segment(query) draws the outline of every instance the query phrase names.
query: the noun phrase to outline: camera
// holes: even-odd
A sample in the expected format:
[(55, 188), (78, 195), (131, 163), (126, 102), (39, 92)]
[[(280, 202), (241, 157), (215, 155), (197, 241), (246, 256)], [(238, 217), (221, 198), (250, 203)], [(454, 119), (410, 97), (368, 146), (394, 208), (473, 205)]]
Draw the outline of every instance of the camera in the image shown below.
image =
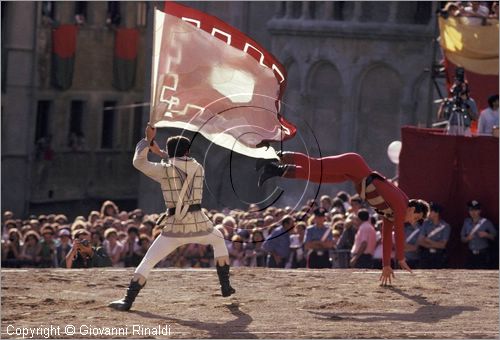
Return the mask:
[(454, 84), (450, 90), (451, 97), (444, 100), (445, 105), (444, 114), (445, 119), (449, 119), (451, 115), (456, 114), (460, 115), (467, 119), (471, 119), (468, 114), (469, 105), (462, 99), (462, 95), (469, 93), (468, 85), (465, 81), (465, 71), (463, 67), (457, 67), (455, 70), (455, 79)]
[(456, 80), (460, 82), (460, 83), (464, 83), (465, 75), (465, 69), (462, 67), (457, 67), (455, 70), (455, 76)]
[(468, 85), (465, 81), (465, 71), (463, 67), (457, 67), (455, 71), (455, 79), (454, 84), (450, 90), (453, 97), (459, 97), (464, 93), (468, 93), (469, 91)]

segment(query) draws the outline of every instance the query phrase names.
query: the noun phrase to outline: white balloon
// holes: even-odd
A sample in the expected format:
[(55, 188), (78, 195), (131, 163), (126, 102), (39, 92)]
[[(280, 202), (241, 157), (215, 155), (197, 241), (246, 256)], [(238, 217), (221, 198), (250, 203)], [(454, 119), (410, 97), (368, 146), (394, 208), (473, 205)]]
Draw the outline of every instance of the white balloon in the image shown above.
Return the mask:
[(402, 145), (401, 141), (394, 141), (390, 143), (387, 149), (387, 152), (388, 156), (392, 163), (397, 164), (399, 164), (399, 157), (401, 150)]

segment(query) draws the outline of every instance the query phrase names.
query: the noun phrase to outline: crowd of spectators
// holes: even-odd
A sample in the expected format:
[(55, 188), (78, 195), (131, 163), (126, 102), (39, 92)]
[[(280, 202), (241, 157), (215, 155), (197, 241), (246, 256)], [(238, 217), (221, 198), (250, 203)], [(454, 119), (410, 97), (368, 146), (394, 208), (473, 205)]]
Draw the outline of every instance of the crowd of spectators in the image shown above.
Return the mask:
[[(288, 268), (382, 268), (381, 219), (356, 195), (351, 196), (344, 192), (340, 192), (334, 197), (323, 195), (319, 201), (311, 200), (300, 209), (269, 207), (263, 211), (253, 204), (246, 210), (203, 210), (225, 237), (232, 266)], [(9, 211), (3, 212), (2, 249), (2, 267), (60, 267), (67, 268), (100, 266), (133, 267), (138, 265), (152, 243), (161, 233), (161, 229), (155, 224), (158, 214), (145, 214), (140, 208), (129, 212), (121, 211), (113, 201), (105, 201), (100, 211), (91, 211), (88, 216), (78, 216), (71, 222), (64, 214), (32, 215), (27, 220), (18, 219)], [(413, 268), (442, 268), (446, 266), (446, 247), (450, 234), (450, 226), (440, 218), (442, 207), (433, 202), (428, 218), (413, 225), (405, 225), (406, 257)], [(462, 241), (468, 244), (470, 254), (466, 265), (471, 268), (484, 268), (488, 266), (487, 250), (495, 239), (497, 233), (491, 222), (481, 217), (479, 203), (473, 200), (469, 208), (470, 217), (465, 220), (462, 232)], [(159, 263), (156, 267), (214, 267), (212, 247), (198, 244), (190, 244), (177, 249)]]
[(464, 2), (459, 1), (455, 2), (448, 2), (441, 11), (441, 15), (446, 18), (451, 17), (459, 17), (465, 24), (478, 26), (491, 24), (488, 21), (489, 19), (498, 20), (499, 16), (498, 1), (492, 2), (482, 2), (476, 1)]

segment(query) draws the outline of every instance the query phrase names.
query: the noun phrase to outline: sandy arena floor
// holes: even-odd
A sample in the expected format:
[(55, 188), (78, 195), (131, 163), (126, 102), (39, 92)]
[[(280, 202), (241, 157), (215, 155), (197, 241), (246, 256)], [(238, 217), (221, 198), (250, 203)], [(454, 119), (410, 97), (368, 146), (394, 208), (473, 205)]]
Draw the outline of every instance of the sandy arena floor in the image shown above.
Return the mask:
[[(383, 288), (378, 285), (379, 271), (341, 270), (279, 270), (239, 268), (232, 270), (232, 283), (238, 293), (230, 298), (221, 298), (215, 269), (172, 270), (154, 270), (130, 312), (117, 312), (106, 307), (108, 302), (122, 297), (132, 274), (133, 269), (45, 270), (16, 270), (2, 269), (1, 296), (1, 322), (2, 338), (22, 338), (21, 332), (40, 332), (35, 338), (43, 338), (43, 328), (54, 338), (474, 338), (499, 338), (499, 271), (467, 271), (461, 270), (417, 271), (413, 274), (397, 272), (393, 287)], [(113, 335), (99, 334), (107, 332), (114, 332)]]

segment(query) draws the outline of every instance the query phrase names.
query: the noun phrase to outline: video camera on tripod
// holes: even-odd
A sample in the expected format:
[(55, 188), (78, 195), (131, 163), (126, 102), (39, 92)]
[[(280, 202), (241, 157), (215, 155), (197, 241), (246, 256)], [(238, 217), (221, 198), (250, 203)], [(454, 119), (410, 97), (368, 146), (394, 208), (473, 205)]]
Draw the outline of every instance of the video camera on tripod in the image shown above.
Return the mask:
[(466, 128), (470, 127), (472, 118), (469, 112), (471, 108), (466, 99), (464, 100), (463, 96), (466, 95), (468, 99), (469, 89), (468, 84), (465, 80), (465, 75), (464, 68), (458, 67), (455, 71), (455, 78), (454, 83), (450, 90), (451, 97), (443, 99), (442, 115), (448, 122), (448, 127), (447, 129), (449, 134), (456, 134), (463, 135)]

